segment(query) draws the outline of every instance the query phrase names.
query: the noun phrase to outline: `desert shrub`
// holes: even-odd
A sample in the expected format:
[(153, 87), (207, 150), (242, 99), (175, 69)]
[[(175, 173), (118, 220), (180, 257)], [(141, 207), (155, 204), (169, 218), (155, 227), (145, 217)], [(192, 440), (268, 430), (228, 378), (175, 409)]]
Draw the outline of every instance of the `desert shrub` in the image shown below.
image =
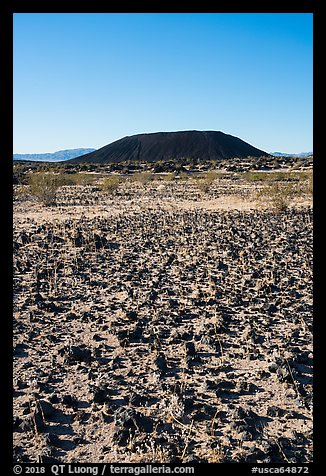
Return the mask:
[(176, 173), (174, 172), (170, 172), (172, 173), (168, 173), (161, 176), (163, 177), (161, 177), (163, 181), (169, 182), (174, 181), (176, 177)]
[(13, 184), (16, 185), (24, 185), (28, 183), (28, 180), (25, 172), (25, 168), (19, 164), (14, 164), (13, 169)]
[(219, 177), (218, 173), (214, 171), (208, 171), (202, 174), (197, 174), (193, 177), (197, 179), (198, 179), (196, 185), (203, 193), (207, 193), (211, 187), (212, 183)]
[(288, 208), (291, 201), (296, 197), (310, 196), (313, 192), (313, 176), (312, 171), (302, 171), (294, 172), (281, 172), (270, 174), (267, 182), (262, 189), (258, 191), (257, 196), (259, 200), (268, 200), (276, 211), (280, 212), (284, 211)]
[(75, 173), (70, 175), (71, 183), (69, 184), (80, 185), (89, 185), (93, 184), (96, 179), (96, 176), (92, 174), (85, 173), (79, 172), (80, 173)]
[(30, 194), (29, 189), (29, 185), (21, 184), (15, 184), (13, 188), (13, 199), (16, 200), (25, 201), (28, 197)]
[(121, 176), (116, 175), (112, 175), (112, 176), (105, 177), (101, 185), (102, 190), (103, 190), (108, 193), (112, 193), (116, 190), (117, 190), (119, 186), (122, 182), (123, 180)]
[(145, 184), (153, 180), (155, 175), (149, 172), (137, 172), (130, 176), (129, 180), (132, 182), (140, 182), (141, 184)]
[(68, 177), (64, 174), (56, 174), (49, 172), (35, 172), (30, 175), (29, 180), (29, 193), (35, 196), (47, 206), (52, 206), (56, 204), (57, 192), (60, 186), (65, 185), (69, 182)]
[(302, 187), (303, 193), (310, 195), (314, 194), (313, 193), (313, 173), (311, 172), (305, 172), (305, 178), (302, 184)]
[(297, 193), (297, 191), (292, 184), (280, 184), (275, 182), (267, 185), (259, 191), (257, 195), (259, 199), (265, 201), (269, 201), (275, 211), (280, 213), (286, 211), (288, 208), (292, 199), (294, 198)]
[(249, 171), (241, 174), (241, 178), (246, 181), (251, 182), (265, 182), (269, 183), (278, 182), (298, 182), (302, 183), (306, 181), (312, 181), (312, 171), (295, 171), (287, 172), (289, 171), (280, 172), (282, 171), (276, 172), (255, 172)]
[(245, 172), (241, 174), (242, 179), (249, 182), (267, 182), (273, 179), (272, 174), (267, 172), (256, 172), (248, 171), (250, 172)]

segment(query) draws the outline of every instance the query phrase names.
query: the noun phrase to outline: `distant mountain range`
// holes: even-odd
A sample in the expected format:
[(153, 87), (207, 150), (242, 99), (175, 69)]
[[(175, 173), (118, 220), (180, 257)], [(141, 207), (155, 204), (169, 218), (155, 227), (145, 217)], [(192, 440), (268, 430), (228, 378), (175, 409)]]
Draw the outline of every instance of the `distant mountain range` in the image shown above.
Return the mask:
[(14, 160), (41, 161), (52, 162), (63, 161), (84, 155), (95, 151), (97, 149), (91, 148), (79, 148), (73, 149), (61, 150), (53, 153), (31, 154), (14, 154), (13, 157)]
[[(54, 162), (70, 160), (78, 158), (75, 162), (79, 162), (80, 157), (82, 162), (88, 161), (101, 162), (112, 162), (137, 158), (147, 160), (162, 156), (164, 159), (181, 156), (188, 156), (192, 155), (217, 158), (246, 155), (268, 155), (267, 153), (255, 148), (235, 137), (219, 132), (182, 131), (175, 133), (165, 133), (143, 134), (124, 138), (100, 149), (88, 148), (81, 148), (61, 150), (53, 153), (31, 154), (14, 154), (12, 159), (16, 160)], [(312, 156), (313, 152), (290, 153), (276, 152), (271, 152), (270, 155), (277, 157), (303, 157)]]
[(305, 157), (312, 156), (313, 154), (313, 152), (309, 152), (293, 153), (274, 152), (272, 152), (270, 153), (270, 154), (277, 157)]

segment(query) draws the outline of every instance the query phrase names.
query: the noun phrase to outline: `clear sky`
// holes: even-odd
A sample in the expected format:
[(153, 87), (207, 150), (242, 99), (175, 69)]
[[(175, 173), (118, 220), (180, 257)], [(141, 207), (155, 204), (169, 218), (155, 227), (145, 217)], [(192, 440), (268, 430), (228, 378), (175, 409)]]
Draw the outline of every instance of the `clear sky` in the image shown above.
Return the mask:
[(187, 130), (218, 130), (236, 136), (265, 151), (300, 152), (312, 150), (312, 14), (264, 13), (253, 14), (183, 13), (176, 14), (158, 13), (84, 14), (14, 13), (14, 153), (43, 153), (72, 148), (87, 147), (99, 148), (124, 136), (147, 132)]

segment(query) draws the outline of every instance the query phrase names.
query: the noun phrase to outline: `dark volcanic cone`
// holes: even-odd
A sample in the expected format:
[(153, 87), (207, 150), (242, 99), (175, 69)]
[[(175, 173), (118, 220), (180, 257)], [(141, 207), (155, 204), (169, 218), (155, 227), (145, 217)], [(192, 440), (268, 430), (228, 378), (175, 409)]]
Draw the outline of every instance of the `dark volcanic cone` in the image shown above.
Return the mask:
[(133, 161), (152, 162), (162, 160), (194, 159), (207, 160), (218, 160), (237, 157), (257, 156), (255, 157), (268, 156), (269, 154), (250, 145), (237, 137), (217, 131), (181, 131), (179, 132), (161, 132), (135, 135), (122, 138), (93, 152), (67, 161), (71, 163), (104, 163), (128, 161)]

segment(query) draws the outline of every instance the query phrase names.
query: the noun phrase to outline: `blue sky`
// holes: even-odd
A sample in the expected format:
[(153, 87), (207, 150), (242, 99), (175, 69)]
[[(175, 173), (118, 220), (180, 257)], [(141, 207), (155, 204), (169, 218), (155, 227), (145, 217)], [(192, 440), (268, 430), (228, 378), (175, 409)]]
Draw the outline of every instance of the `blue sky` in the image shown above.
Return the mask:
[(299, 152), (312, 150), (312, 14), (250, 14), (182, 13), (178, 14), (140, 13), (85, 14), (17, 13), (14, 17), (14, 153), (40, 153), (80, 147), (101, 147), (124, 136), (147, 132), (187, 130), (219, 130), (238, 137), (265, 151)]

